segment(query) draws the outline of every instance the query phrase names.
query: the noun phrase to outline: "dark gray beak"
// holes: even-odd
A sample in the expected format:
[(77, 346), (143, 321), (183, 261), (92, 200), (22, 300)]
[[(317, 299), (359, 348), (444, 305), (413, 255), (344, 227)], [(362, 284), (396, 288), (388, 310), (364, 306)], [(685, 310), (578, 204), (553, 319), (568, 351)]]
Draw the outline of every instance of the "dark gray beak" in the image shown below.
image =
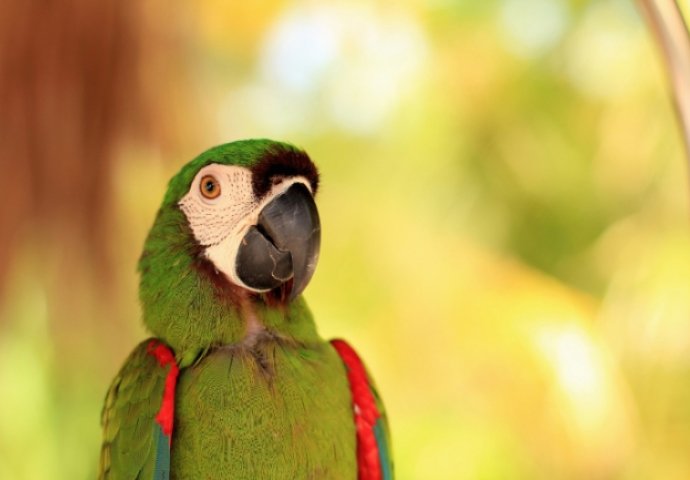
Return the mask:
[(239, 278), (246, 286), (259, 290), (272, 290), (293, 279), (289, 300), (294, 299), (304, 290), (314, 274), (319, 255), (321, 227), (317, 209), (311, 193), (304, 184), (296, 183), (266, 205), (260, 213), (257, 225), (250, 227), (239, 247), (236, 259), (236, 272)]

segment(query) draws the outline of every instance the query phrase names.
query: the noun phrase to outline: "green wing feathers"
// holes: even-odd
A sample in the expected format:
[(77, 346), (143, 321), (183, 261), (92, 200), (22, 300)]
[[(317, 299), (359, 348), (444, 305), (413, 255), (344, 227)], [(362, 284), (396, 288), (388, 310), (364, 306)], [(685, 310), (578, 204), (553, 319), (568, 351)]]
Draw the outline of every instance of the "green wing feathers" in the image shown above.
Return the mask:
[(173, 363), (163, 363), (152, 348), (163, 344), (151, 338), (138, 345), (113, 381), (107, 393), (101, 419), (103, 430), (103, 442), (100, 459), (99, 480), (168, 480), (169, 474), (170, 431), (167, 436), (160, 421), (161, 406), (166, 392), (166, 382), (170, 372), (178, 367)]

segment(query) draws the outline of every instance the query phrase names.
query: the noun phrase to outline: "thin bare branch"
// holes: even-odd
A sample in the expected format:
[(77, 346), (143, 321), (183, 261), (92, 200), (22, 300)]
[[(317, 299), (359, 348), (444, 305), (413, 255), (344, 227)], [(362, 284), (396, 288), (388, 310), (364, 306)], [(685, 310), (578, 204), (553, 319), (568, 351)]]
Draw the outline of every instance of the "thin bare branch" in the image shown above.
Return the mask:
[(681, 10), (675, 0), (637, 0), (660, 49), (662, 51), (675, 100), (676, 109), (680, 119), (687, 157), (690, 165), (690, 37)]

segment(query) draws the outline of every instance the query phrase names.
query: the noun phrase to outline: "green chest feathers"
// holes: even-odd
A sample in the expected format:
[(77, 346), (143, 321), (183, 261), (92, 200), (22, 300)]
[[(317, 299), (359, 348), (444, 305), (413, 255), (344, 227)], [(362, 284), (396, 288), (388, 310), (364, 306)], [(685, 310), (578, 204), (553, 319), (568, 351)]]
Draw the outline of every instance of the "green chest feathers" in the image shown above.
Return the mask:
[(266, 341), (250, 349), (238, 347), (216, 349), (197, 364), (181, 371), (177, 388), (174, 437), (172, 444), (172, 479), (259, 479), (284, 479), (289, 478), (312, 479), (353, 479), (357, 476), (355, 427), (352, 417), (351, 397), (343, 364), (333, 349), (324, 343), (306, 348)]

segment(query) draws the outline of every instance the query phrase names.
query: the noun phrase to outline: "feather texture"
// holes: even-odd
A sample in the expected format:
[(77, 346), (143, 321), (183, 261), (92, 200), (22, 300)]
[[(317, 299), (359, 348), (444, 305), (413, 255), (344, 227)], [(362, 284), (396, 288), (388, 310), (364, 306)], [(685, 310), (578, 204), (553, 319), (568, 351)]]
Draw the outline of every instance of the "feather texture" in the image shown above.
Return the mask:
[(103, 436), (99, 473), (99, 480), (130, 480), (141, 479), (168, 480), (170, 468), (170, 444), (172, 436), (175, 383), (178, 370), (171, 351), (158, 340), (150, 339), (141, 343), (129, 357), (109, 388), (102, 413)]
[(102, 417), (104, 433), (100, 471), (101, 480), (296, 479), (391, 480), (388, 428), (382, 402), (355, 351), (342, 341), (326, 342), (319, 335), (303, 296), (288, 300), (289, 281), (270, 293), (258, 294), (235, 285), (210, 259), (207, 248), (198, 242), (179, 201), (190, 191), (196, 174), (210, 164), (229, 165), (251, 170), (253, 195), (260, 196), (284, 176), (297, 175), (307, 179), (315, 192), (319, 174), (305, 153), (288, 144), (264, 140), (248, 140), (218, 146), (199, 155), (173, 177), (145, 245), (138, 267), (141, 274), (140, 295), (145, 326), (158, 338), (141, 343), (130, 356), (108, 390)]
[(340, 356), (347, 369), (347, 375), (352, 396), (353, 411), (357, 434), (358, 480), (391, 480), (393, 475), (392, 463), (389, 451), (389, 439), (387, 423), (382, 403), (361, 360), (353, 348), (345, 340), (335, 339), (331, 343)]

